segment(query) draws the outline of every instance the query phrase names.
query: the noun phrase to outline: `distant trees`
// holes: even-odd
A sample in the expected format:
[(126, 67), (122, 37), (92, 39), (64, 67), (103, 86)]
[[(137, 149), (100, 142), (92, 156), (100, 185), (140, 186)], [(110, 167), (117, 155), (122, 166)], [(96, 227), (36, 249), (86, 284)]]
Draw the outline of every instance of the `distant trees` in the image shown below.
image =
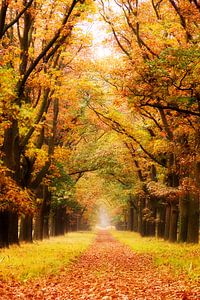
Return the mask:
[[(199, 238), (199, 177), (200, 173), (199, 148), (199, 120), (200, 114), (199, 99), (199, 78), (197, 74), (199, 69), (199, 35), (200, 17), (198, 3), (191, 1), (185, 0), (180, 2), (174, 1), (114, 1), (112, 6), (105, 1), (99, 1), (100, 13), (110, 29), (118, 52), (118, 58), (109, 69), (104, 68), (100, 76), (115, 89), (116, 98), (115, 107), (121, 112), (121, 119), (116, 114), (111, 114), (113, 107), (107, 106), (107, 110), (98, 113), (106, 123), (123, 137), (127, 138), (126, 142), (133, 158), (133, 162), (137, 167), (137, 177), (141, 185), (141, 191), (138, 195), (134, 193), (130, 202), (131, 224), (133, 220), (133, 214), (137, 219), (137, 230), (143, 235), (157, 235), (171, 241), (198, 242)], [(132, 223), (130, 229), (135, 227)], [(130, 110), (132, 114), (131, 120)]]

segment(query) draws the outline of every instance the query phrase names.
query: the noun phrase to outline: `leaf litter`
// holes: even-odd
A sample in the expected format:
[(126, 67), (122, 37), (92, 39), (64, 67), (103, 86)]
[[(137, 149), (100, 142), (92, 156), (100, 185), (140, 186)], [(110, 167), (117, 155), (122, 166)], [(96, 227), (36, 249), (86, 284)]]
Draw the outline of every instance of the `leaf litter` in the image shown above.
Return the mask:
[(57, 300), (138, 300), (195, 300), (200, 299), (200, 286), (192, 284), (185, 279), (184, 276), (177, 278), (165, 270), (162, 271), (154, 266), (150, 255), (140, 254), (135, 253), (128, 247), (122, 244), (113, 238), (109, 232), (101, 230), (98, 234), (96, 239), (90, 247), (78, 260), (74, 262), (67, 268), (62, 268), (58, 275), (50, 275), (49, 277), (38, 280), (33, 280), (23, 284), (12, 280), (9, 282), (0, 282), (0, 300), (28, 299), (33, 300), (48, 300), (52, 299)]

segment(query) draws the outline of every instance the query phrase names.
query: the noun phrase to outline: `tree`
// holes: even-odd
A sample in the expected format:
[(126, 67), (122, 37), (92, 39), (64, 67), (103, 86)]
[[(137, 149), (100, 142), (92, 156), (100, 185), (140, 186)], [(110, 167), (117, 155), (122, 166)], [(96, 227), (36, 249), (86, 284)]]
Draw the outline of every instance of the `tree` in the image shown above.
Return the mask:
[[(150, 134), (151, 138), (146, 146), (130, 130), (125, 123), (107, 113), (101, 114), (107, 124), (120, 133), (127, 136), (137, 144), (147, 156), (149, 163), (154, 161), (157, 171), (159, 164), (165, 168), (164, 184), (170, 189), (179, 187), (184, 190), (182, 183), (188, 180), (181, 177), (192, 176), (193, 171), (189, 171), (187, 176), (183, 171), (184, 153), (191, 154), (192, 150), (188, 151), (188, 137), (198, 136), (198, 120), (199, 116), (198, 109), (199, 96), (196, 90), (197, 78), (194, 74), (199, 60), (195, 54), (199, 51), (197, 43), (194, 43), (198, 29), (198, 22), (194, 25), (194, 14), (199, 21), (199, 13), (197, 5), (186, 0), (179, 4), (173, 0), (167, 3), (150, 1), (143, 2), (115, 1), (118, 8), (117, 15), (114, 7), (102, 1), (100, 5), (100, 11), (103, 18), (110, 28), (116, 45), (122, 52), (121, 61), (116, 68), (115, 62), (106, 74), (100, 76), (115, 89), (117, 97), (121, 94), (121, 99), (117, 100), (120, 110), (126, 98), (129, 106), (134, 115), (143, 119), (142, 127), (146, 124), (146, 129)], [(182, 224), (188, 217), (182, 215), (188, 213), (194, 212), (192, 225), (183, 225), (188, 228), (192, 226), (195, 237), (190, 237), (191, 231), (186, 239), (190, 242), (198, 240), (197, 225), (199, 221), (198, 211), (199, 200), (195, 201), (191, 195), (191, 209), (187, 208), (188, 196), (184, 202), (177, 190), (175, 201), (169, 201), (165, 196), (165, 201), (167, 205), (165, 227), (165, 237), (175, 242), (177, 235), (177, 227), (179, 214), (178, 205), (182, 207), (180, 219)], [(177, 131), (182, 131), (183, 127), (187, 135), (182, 139)], [(148, 146), (159, 149), (153, 155)], [(194, 143), (190, 143), (192, 147), (199, 147)], [(198, 187), (195, 193), (198, 199)], [(198, 163), (196, 154), (194, 160)], [(161, 184), (159, 192), (163, 190)], [(180, 240), (183, 240), (181, 236), (182, 228), (180, 234)], [(120, 8), (122, 13), (118, 14)], [(164, 143), (166, 147), (160, 146)], [(148, 11), (148, 18), (145, 12)], [(193, 227), (196, 222), (196, 229)], [(107, 111), (111, 110), (107, 106)], [(198, 169), (193, 166), (193, 170)]]
[[(71, 39), (73, 28), (88, 7), (77, 1), (73, 1), (65, 4), (52, 2), (48, 4), (41, 2), (19, 2), (16, 4), (3, 1), (1, 8), (1, 31), (2, 51), (4, 55), (4, 60), (1, 64), (1, 69), (4, 76), (2, 80), (5, 87), (1, 95), (2, 99), (3, 127), (1, 134), (2, 143), (1, 150), (3, 163), (7, 168), (7, 176), (10, 176), (22, 188), (29, 188), (35, 193), (50, 168), (55, 145), (55, 139), (59, 106), (59, 100), (55, 95), (60, 84), (55, 82), (69, 62), (66, 58), (61, 56), (62, 51), (66, 51)], [(11, 242), (18, 242), (17, 232), (18, 214), (16, 210), (15, 215), (15, 239)], [(9, 74), (8, 80), (12, 81), (11, 88), (7, 89), (6, 74)], [(77, 52), (76, 46), (71, 46), (71, 50)], [(47, 21), (38, 26), (42, 18)], [(52, 118), (52, 126), (50, 125), (49, 118), (47, 114)], [(40, 159), (45, 159), (42, 165)], [(14, 13), (15, 9), (17, 12), (17, 18)], [(4, 214), (10, 215), (9, 211)]]

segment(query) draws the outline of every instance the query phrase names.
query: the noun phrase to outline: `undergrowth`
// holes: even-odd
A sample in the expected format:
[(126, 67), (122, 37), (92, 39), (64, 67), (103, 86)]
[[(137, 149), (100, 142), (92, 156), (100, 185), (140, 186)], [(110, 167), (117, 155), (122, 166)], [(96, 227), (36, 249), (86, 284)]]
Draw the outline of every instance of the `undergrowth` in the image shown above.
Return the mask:
[(76, 232), (72, 233), (69, 233), (63, 237), (57, 237), (47, 240), (34, 242), (31, 244), (26, 244), (24, 243), (19, 246), (12, 246), (8, 249), (0, 249), (0, 278), (7, 280), (12, 278), (16, 280), (25, 281), (47, 275), (58, 273), (60, 269), (68, 266), (70, 262), (74, 261), (84, 251), (85, 251), (92, 242), (95, 236), (95, 234), (91, 232)]
[(123, 231), (112, 231), (112, 235), (120, 241), (125, 244), (131, 247), (132, 250), (139, 253), (146, 253), (151, 255), (153, 259), (154, 264), (158, 267), (168, 270), (178, 276), (182, 275), (187, 276), (189, 280), (197, 281), (200, 280), (200, 244), (170, 243), (160, 239), (153, 238), (143, 237), (136, 233)]

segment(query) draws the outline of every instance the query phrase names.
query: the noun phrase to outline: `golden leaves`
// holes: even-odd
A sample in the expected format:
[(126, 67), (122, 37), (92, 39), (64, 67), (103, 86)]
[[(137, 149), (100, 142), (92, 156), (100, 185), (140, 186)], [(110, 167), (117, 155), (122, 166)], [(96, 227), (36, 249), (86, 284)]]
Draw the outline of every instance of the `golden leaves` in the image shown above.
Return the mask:
[(0, 166), (1, 177), (0, 178), (0, 210), (7, 210), (7, 209), (19, 212), (19, 213), (28, 214), (32, 214), (34, 210), (34, 206), (33, 203), (34, 201), (33, 196), (29, 190), (20, 188), (12, 178), (8, 175), (7, 174), (8, 170), (4, 167)]

